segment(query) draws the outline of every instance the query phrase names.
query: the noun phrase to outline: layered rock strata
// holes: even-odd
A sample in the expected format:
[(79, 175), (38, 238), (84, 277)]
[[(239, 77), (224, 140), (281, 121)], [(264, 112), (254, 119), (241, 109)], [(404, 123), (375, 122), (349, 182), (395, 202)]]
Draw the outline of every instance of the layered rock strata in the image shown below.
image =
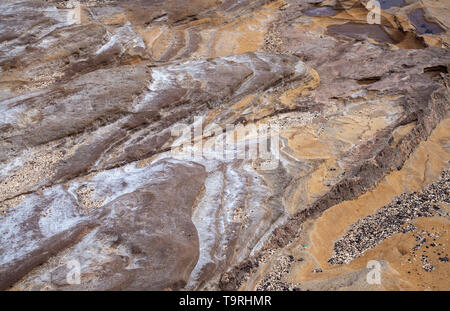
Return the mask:
[[(449, 7), (444, 1), (381, 1), (380, 24), (369, 24), (369, 1), (244, 0), (152, 1), (45, 1), (5, 0), (0, 5), (0, 227), (0, 288), (18, 290), (65, 290), (348, 289), (448, 289), (448, 263), (426, 257), (417, 261), (421, 266), (414, 275), (402, 265), (412, 238), (438, 233), (442, 249), (448, 246), (448, 214), (425, 210), (389, 209), (401, 195), (406, 202), (439, 177), (450, 161), (448, 121), (449, 86)], [(379, 227), (370, 234), (384, 237), (360, 246), (354, 239), (366, 222), (386, 216), (380, 223), (388, 226), (390, 218), (404, 217), (390, 234), (382, 234)], [(368, 260), (382, 261), (383, 283), (373, 286), (365, 282)], [(263, 135), (276, 155), (268, 160), (251, 148), (257, 142)], [(449, 199), (447, 189), (439, 200), (439, 210), (445, 210)], [(74, 266), (80, 273), (73, 283)]]

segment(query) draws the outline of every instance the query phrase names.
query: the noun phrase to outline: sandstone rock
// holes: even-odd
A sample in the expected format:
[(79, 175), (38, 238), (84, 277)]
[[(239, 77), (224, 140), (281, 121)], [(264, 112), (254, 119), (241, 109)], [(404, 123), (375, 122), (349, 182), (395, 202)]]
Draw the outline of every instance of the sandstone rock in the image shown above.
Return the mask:
[[(140, 290), (178, 289), (184, 286), (198, 258), (198, 240), (197, 231), (190, 218), (192, 207), (203, 184), (205, 176), (203, 167), (195, 164), (183, 163), (173, 160), (162, 160), (149, 167), (137, 168), (132, 165), (103, 172), (91, 178), (75, 181), (64, 187), (58, 185), (47, 189), (41, 196), (33, 194), (29, 195), (3, 218), (1, 230), (2, 238), (1, 288), (6, 289), (32, 270), (31, 275), (22, 281), (21, 289), (43, 289)], [(80, 264), (82, 284), (71, 284), (66, 281), (67, 272), (66, 264), (74, 260)], [(51, 263), (38, 267), (52, 257)], [(88, 187), (89, 192), (79, 190)]]
[[(329, 242), (320, 230), (328, 212), (384, 186), (389, 175), (413, 168), (408, 162), (418, 158), (424, 180), (431, 182), (448, 163), (448, 133), (443, 135), (448, 116), (450, 62), (448, 4), (432, 1), (381, 1), (380, 25), (368, 24), (368, 1), (238, 0), (152, 1), (57, 1), (5, 0), (0, 5), (0, 119), (0, 289), (86, 290), (245, 289), (268, 288), (263, 281), (291, 273), (305, 283), (305, 288), (342, 289), (363, 287), (365, 268), (357, 265), (347, 274), (338, 277), (330, 267), (308, 266), (321, 259), (323, 249), (307, 250), (302, 263), (277, 266), (279, 251), (284, 257), (299, 245), (310, 244), (308, 238)], [(251, 148), (258, 137), (254, 129), (263, 127), (274, 131), (261, 136), (271, 138), (278, 155), (268, 166), (267, 159), (234, 156)], [(69, 281), (74, 262), (80, 269), (80, 285)], [(395, 185), (394, 189), (410, 189), (407, 179)], [(431, 153), (423, 156), (423, 143), (432, 144)], [(347, 229), (345, 214), (334, 222)], [(329, 229), (330, 236), (336, 240), (345, 235)], [(283, 288), (298, 288), (287, 281), (279, 281)], [(216, 146), (230, 147), (229, 158)], [(432, 275), (443, 268), (434, 262)], [(309, 277), (323, 280), (314, 286)]]

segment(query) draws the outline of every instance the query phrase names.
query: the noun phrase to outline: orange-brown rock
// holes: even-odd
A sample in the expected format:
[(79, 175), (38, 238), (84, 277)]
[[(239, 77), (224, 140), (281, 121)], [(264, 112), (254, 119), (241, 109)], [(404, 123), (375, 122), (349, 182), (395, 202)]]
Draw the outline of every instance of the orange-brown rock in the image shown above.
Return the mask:
[[(416, 263), (406, 263), (415, 240), (431, 234), (448, 248), (448, 182), (439, 178), (441, 171), (448, 172), (449, 154), (449, 4), (442, 1), (382, 0), (379, 24), (370, 23), (371, 6), (367, 0), (225, 0), (113, 1), (5, 0), (0, 3), (0, 237), (0, 289), (92, 290), (325, 289), (329, 290), (364, 289), (449, 289), (446, 254), (419, 257), (416, 248)], [(379, 260), (384, 282), (375, 286), (366, 282), (368, 261)], [(264, 138), (275, 152), (275, 158), (263, 158), (261, 149), (251, 149)], [(80, 282), (70, 282), (72, 262), (79, 263)], [(424, 208), (406, 204), (424, 197)], [(360, 233), (368, 225), (375, 238)], [(397, 215), (393, 226), (386, 215)]]

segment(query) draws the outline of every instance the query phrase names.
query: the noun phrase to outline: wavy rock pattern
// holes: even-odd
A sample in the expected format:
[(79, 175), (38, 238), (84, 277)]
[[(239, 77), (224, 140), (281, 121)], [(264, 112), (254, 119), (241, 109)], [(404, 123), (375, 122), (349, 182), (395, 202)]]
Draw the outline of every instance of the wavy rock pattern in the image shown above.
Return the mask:
[[(435, 179), (448, 164), (448, 131), (442, 130), (448, 122), (449, 84), (448, 66), (450, 62), (448, 5), (431, 1), (383, 1), (381, 25), (367, 25), (367, 1), (355, 1), (239, 0), (149, 1), (80, 1), (80, 6), (64, 1), (5, 0), (0, 5), (0, 194), (0, 288), (62, 290), (247, 289), (278, 288), (268, 282), (281, 273), (281, 288), (328, 289), (361, 288), (370, 251), (345, 273), (325, 265), (337, 239), (345, 244), (345, 229), (402, 193), (418, 190)], [(364, 196), (379, 188), (395, 171), (412, 170), (410, 163), (428, 139), (436, 156), (427, 155), (421, 163), (425, 167), (419, 187), (408, 187), (406, 180), (393, 184), (396, 191), (357, 217), (335, 214), (335, 208)], [(258, 160), (223, 156), (214, 148), (207, 157), (187, 156), (186, 151), (198, 155), (200, 146), (210, 146), (222, 142), (245, 150), (255, 140), (250, 129), (259, 126), (277, 130), (280, 157), (270, 169)], [(383, 284), (384, 288), (425, 288), (385, 259), (384, 272), (398, 269), (404, 284)], [(80, 284), (72, 284), (66, 277), (72, 260), (80, 264)], [(290, 254), (309, 258), (280, 268), (278, 262)], [(316, 241), (328, 246), (299, 250), (299, 246)], [(333, 220), (340, 232), (322, 230)], [(430, 273), (449, 273), (443, 264)], [(318, 268), (320, 262), (325, 274), (304, 272)], [(203, 133), (195, 132), (201, 116)], [(173, 145), (187, 147), (174, 153)], [(448, 290), (446, 282), (433, 285)], [(221, 130), (233, 126), (226, 136)]]

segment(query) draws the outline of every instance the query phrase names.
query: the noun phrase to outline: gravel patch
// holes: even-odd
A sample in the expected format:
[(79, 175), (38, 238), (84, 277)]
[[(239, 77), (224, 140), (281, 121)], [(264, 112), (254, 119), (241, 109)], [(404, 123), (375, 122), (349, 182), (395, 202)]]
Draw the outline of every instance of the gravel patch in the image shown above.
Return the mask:
[(266, 275), (258, 284), (255, 289), (258, 291), (301, 291), (299, 284), (295, 283), (288, 283), (283, 281), (283, 276), (288, 275), (290, 269), (293, 262), (298, 261), (302, 261), (302, 258), (296, 260), (293, 256), (286, 256), (282, 255), (284, 256), (280, 256), (272, 268), (272, 271)]
[[(355, 258), (360, 257), (363, 253), (379, 244), (384, 240), (397, 233), (404, 233), (416, 230), (414, 225), (406, 223), (418, 217), (431, 217), (437, 214), (448, 217), (448, 213), (440, 208), (437, 204), (441, 202), (450, 203), (450, 169), (443, 171), (438, 181), (430, 185), (421, 193), (416, 192), (408, 194), (404, 194), (396, 198), (388, 205), (381, 208), (374, 214), (359, 220), (351, 226), (344, 236), (337, 241), (334, 245), (334, 254), (328, 261), (332, 265), (347, 264)], [(426, 260), (422, 260), (426, 271), (433, 269)], [(418, 249), (425, 241), (418, 243)]]

